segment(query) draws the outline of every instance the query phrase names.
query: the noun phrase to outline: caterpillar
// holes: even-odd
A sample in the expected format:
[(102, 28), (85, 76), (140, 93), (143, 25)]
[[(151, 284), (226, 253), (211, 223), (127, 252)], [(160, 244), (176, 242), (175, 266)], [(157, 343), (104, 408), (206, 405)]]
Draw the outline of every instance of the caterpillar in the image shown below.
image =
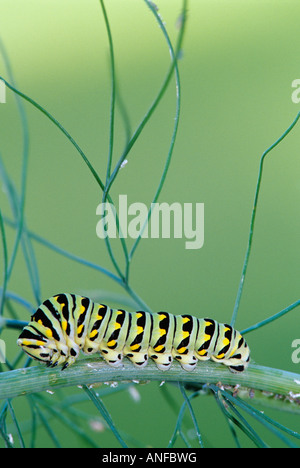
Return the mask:
[(50, 366), (62, 365), (62, 371), (75, 362), (80, 350), (87, 355), (99, 352), (108, 364), (117, 367), (121, 365), (124, 355), (128, 358), (139, 368), (146, 366), (149, 358), (153, 359), (160, 370), (168, 370), (174, 358), (179, 362), (184, 370), (192, 371), (199, 361), (211, 360), (227, 365), (232, 372), (243, 372), (250, 361), (249, 347), (241, 334), (229, 325), (220, 323), (208, 318), (199, 318), (189, 315), (175, 315), (165, 312), (151, 313), (142, 311), (130, 312), (120, 309), (112, 309), (103, 304), (94, 303), (91, 299), (74, 294), (63, 293), (54, 296), (44, 301), (32, 316), (29, 324), (25, 326), (16, 342), (29, 356)]

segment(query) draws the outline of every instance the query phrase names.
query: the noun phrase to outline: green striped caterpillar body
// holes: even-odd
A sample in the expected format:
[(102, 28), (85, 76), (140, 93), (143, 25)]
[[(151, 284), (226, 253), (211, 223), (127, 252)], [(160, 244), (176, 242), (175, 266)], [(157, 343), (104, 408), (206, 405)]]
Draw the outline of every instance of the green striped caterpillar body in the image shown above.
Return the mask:
[(189, 315), (175, 315), (165, 312), (151, 313), (142, 311), (130, 312), (119, 309), (110, 309), (107, 305), (95, 303), (90, 298), (65, 293), (56, 295), (45, 301), (37, 310), (31, 318), (31, 322), (24, 328), (17, 342), (28, 355), (53, 367), (62, 364), (64, 369), (75, 361), (80, 351), (88, 355), (99, 352), (108, 364), (116, 367), (121, 365), (124, 355), (139, 367), (144, 367), (150, 358), (154, 360), (159, 369), (168, 370), (175, 358), (185, 370), (190, 371), (194, 369), (198, 361), (212, 360), (227, 365), (232, 372), (241, 372), (247, 367), (250, 357), (249, 347), (240, 333), (227, 324), (222, 324), (207, 318), (199, 319)]

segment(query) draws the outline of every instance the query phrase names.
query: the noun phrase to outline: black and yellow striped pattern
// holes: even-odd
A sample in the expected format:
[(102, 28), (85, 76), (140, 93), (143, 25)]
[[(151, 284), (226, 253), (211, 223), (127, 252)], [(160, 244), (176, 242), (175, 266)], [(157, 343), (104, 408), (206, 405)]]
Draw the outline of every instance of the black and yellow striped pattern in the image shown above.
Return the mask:
[(190, 315), (181, 315), (177, 316), (164, 312), (152, 314), (144, 311), (133, 312), (111, 309), (107, 305), (95, 303), (88, 298), (72, 294), (60, 294), (47, 299), (37, 310), (19, 337), (18, 343), (28, 355), (53, 367), (62, 364), (64, 369), (75, 361), (80, 351), (89, 354), (99, 352), (109, 364), (116, 367), (120, 365), (125, 355), (138, 367), (144, 367), (150, 358), (154, 360), (159, 369), (168, 370), (175, 358), (185, 370), (190, 371), (194, 369), (198, 361), (211, 360), (225, 364), (232, 372), (241, 372), (247, 367), (250, 357), (249, 348), (241, 334), (229, 325), (219, 323), (211, 319), (199, 319)]

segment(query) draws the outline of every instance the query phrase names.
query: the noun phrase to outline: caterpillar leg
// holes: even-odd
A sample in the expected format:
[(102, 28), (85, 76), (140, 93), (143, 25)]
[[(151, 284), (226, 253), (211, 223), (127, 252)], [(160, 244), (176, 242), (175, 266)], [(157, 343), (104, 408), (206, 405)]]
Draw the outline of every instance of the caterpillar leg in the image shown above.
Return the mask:
[(171, 367), (173, 359), (171, 354), (160, 354), (157, 352), (150, 348), (149, 351), (149, 355), (151, 359), (153, 359), (158, 369), (165, 371), (169, 369)]
[(146, 352), (128, 352), (127, 355), (124, 351), (124, 355), (130, 359), (130, 360), (136, 367), (141, 368), (145, 367), (148, 363), (148, 353)]
[(194, 353), (182, 354), (178, 354), (178, 352), (174, 351), (173, 357), (178, 361), (183, 369), (187, 371), (191, 371), (195, 369), (196, 366), (198, 361)]
[(116, 368), (121, 366), (122, 364), (123, 356), (122, 352), (118, 351), (115, 351), (104, 345), (103, 344), (100, 348), (100, 352), (106, 362), (111, 366)]

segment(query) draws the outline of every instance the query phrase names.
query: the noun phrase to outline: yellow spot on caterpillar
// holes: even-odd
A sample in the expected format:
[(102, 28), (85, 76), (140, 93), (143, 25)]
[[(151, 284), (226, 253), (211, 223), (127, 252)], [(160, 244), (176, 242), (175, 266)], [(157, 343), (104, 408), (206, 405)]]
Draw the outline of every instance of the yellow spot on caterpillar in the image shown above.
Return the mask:
[(114, 328), (116, 330), (121, 328), (121, 324), (118, 323), (116, 322), (115, 321)]
[(197, 353), (202, 356), (203, 356), (207, 354), (207, 350), (201, 350), (201, 351)]
[(110, 340), (107, 344), (108, 347), (112, 347), (115, 346), (116, 342), (115, 340)]
[(204, 340), (205, 342), (210, 340), (211, 339), (211, 335), (205, 334), (204, 336)]
[(182, 320), (183, 324), (184, 324), (189, 322), (190, 320), (190, 318), (187, 317), (183, 318), (183, 322)]
[(218, 355), (215, 357), (218, 359), (223, 359), (225, 355), (226, 354), (222, 353)]
[(230, 343), (229, 339), (225, 338), (224, 337), (223, 344), (225, 346), (226, 346)]
[(166, 330), (162, 329), (159, 329), (159, 332), (161, 337), (165, 335), (166, 334)]
[(81, 324), (81, 325), (77, 327), (77, 335), (79, 335), (81, 333), (84, 326), (84, 324)]
[(186, 350), (186, 347), (182, 347), (179, 349), (177, 349), (177, 351), (179, 354), (183, 354)]
[(143, 327), (139, 326), (137, 328), (137, 334), (139, 334), (143, 333), (144, 329)]
[[(29, 340), (23, 339), (22, 342), (22, 346), (31, 346), (29, 345), (33, 344), (33, 342)], [(39, 346), (43, 346), (46, 344), (42, 341), (38, 340), (34, 342), (35, 345)]]
[(164, 348), (164, 345), (160, 345), (156, 347), (153, 349), (157, 352), (161, 352)]
[(142, 317), (143, 314), (139, 312), (140, 313), (136, 313), (136, 315), (137, 319), (141, 317)]
[(63, 321), (62, 323), (62, 327), (63, 331), (66, 331), (68, 324), (68, 322), (67, 321)]
[[(31, 341), (23, 339), (22, 342), (22, 346), (27, 346), (31, 344)], [(37, 345), (37, 342), (36, 343)]]
[(95, 329), (90, 333), (89, 337), (91, 338), (95, 337), (98, 333), (98, 331), (99, 330)]
[(37, 342), (36, 340), (36, 345), (41, 346), (45, 346), (45, 343), (42, 341), (38, 340)]
[(85, 311), (86, 310), (84, 306), (82, 304), (80, 307), (79, 315), (82, 315)]
[(139, 349), (140, 345), (138, 344), (134, 344), (136, 345), (131, 345), (130, 348), (133, 352), (134, 351), (138, 349)]
[(187, 331), (183, 331), (182, 334), (182, 338), (185, 339), (188, 337), (189, 337), (190, 333)]
[(48, 338), (52, 338), (53, 336), (53, 334), (51, 330), (50, 329), (46, 329), (46, 335)]
[(165, 319), (166, 317), (166, 315), (165, 314), (161, 314), (159, 317), (160, 322), (161, 321)]

